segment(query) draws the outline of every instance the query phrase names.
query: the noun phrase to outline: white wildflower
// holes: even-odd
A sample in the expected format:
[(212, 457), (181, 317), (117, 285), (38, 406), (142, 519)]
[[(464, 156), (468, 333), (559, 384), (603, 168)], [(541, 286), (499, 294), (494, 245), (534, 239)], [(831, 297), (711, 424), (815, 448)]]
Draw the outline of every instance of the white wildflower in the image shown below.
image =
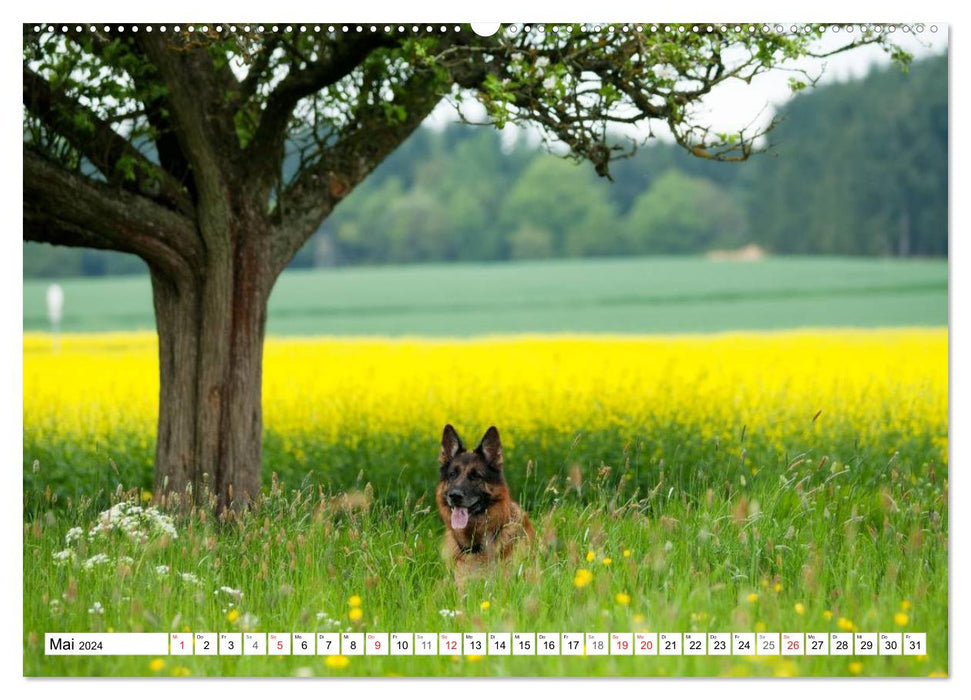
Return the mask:
[(93, 569), (96, 565), (106, 564), (110, 563), (110, 558), (105, 553), (99, 553), (87, 559), (82, 566), (87, 570)]
[(95, 614), (104, 615), (104, 609), (101, 603), (97, 601), (93, 603), (92, 607), (88, 609), (88, 614)]
[(65, 540), (67, 545), (71, 545), (80, 540), (83, 535), (83, 529), (80, 527), (73, 527), (65, 534)]
[(341, 621), (330, 618), (325, 612), (317, 612), (316, 617), (317, 621), (324, 625), (332, 628), (341, 626)]
[(556, 79), (552, 77), (548, 77), (544, 79), (542, 85), (545, 89), (550, 90), (554, 88), (556, 84)]
[(200, 584), (200, 580), (195, 574), (188, 572), (180, 572), (179, 575), (181, 579), (185, 582), (195, 584)]
[(134, 559), (130, 556), (124, 555), (117, 558), (118, 564), (124, 564), (128, 565), (134, 563)]
[(510, 57), (512, 61), (517, 62), (522, 60), (523, 58), (523, 54), (519, 52), (514, 52)]
[(226, 586), (222, 586), (213, 593), (218, 596), (221, 593), (225, 594), (237, 600), (242, 599), (244, 593), (240, 590), (236, 589)]
[(550, 58), (543, 56), (537, 58), (534, 65), (538, 68), (544, 68), (550, 64)]
[(52, 555), (56, 565), (59, 566), (64, 566), (69, 562), (74, 561), (76, 555), (74, 551), (70, 549), (66, 549), (61, 551), (57, 552)]
[(664, 547), (664, 548), (666, 552), (670, 552), (673, 548), (673, 543), (670, 541), (666, 541)]
[(159, 565), (155, 567), (156, 574), (160, 576), (164, 576), (168, 574), (170, 570), (170, 567), (166, 565)]
[(154, 537), (165, 536), (177, 539), (177, 532), (172, 518), (160, 512), (156, 506), (145, 508), (130, 502), (120, 502), (111, 508), (99, 514), (97, 523), (88, 533), (89, 538), (94, 538), (100, 535), (106, 535), (114, 531), (120, 531), (136, 542), (143, 543)]
[(52, 615), (59, 615), (63, 609), (63, 605), (60, 600), (55, 598), (50, 600), (50, 611)]
[(444, 618), (453, 618), (462, 614), (462, 612), (457, 610), (442, 609), (438, 611), (440, 616)]

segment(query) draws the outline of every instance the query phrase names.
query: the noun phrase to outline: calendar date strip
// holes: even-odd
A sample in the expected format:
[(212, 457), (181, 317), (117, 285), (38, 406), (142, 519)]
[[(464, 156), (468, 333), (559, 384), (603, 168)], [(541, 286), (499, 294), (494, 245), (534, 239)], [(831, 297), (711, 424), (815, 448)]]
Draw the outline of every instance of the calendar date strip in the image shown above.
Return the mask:
[(463, 632), (346, 632), (342, 633), (206, 632), (162, 633), (45, 633), (45, 655), (236, 656), (332, 656), (420, 656), (425, 655), (554, 656), (729, 656), (733, 655), (782, 656), (809, 656), (926, 655), (926, 633), (904, 632), (787, 633), (767, 632), (678, 632)]

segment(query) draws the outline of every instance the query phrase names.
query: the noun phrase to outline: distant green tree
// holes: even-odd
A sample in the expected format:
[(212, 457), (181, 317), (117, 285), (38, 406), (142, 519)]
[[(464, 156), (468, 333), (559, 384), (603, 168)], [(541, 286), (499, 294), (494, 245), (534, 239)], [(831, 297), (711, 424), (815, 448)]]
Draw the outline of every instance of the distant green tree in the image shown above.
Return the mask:
[(388, 262), (403, 263), (421, 261), (434, 261), (455, 260), (459, 254), (453, 232), (454, 226), (448, 210), (439, 200), (421, 188), (416, 188), (407, 195), (389, 203), (386, 210), (384, 228), (387, 232), (388, 244)]
[(541, 259), (554, 257), (554, 242), (553, 235), (545, 228), (529, 223), (522, 223), (509, 237), (509, 253), (511, 259)]
[(37, 277), (60, 278), (66, 277), (144, 274), (148, 271), (145, 262), (136, 256), (112, 251), (100, 251), (91, 249), (44, 246), (24, 241), (23, 248), (24, 257), (23, 274), (25, 278)]
[(670, 170), (657, 178), (646, 193), (637, 199), (625, 222), (624, 228), (628, 247), (633, 252), (645, 254), (676, 254), (693, 253), (716, 248), (734, 248), (748, 241), (746, 217), (743, 207), (723, 189), (709, 180), (686, 175), (675, 170)]
[(537, 158), (525, 170), (503, 203), (499, 221), (507, 235), (525, 226), (547, 231), (551, 238), (551, 251), (554, 256), (577, 256), (617, 252), (616, 217), (607, 194), (608, 183), (597, 179), (591, 171), (571, 162), (556, 158)]
[(669, 141), (657, 139), (635, 153), (632, 157), (619, 161), (611, 167), (614, 181), (609, 193), (617, 211), (623, 217), (627, 216), (637, 200), (652, 186), (657, 179), (670, 171), (678, 171), (690, 176), (709, 180), (728, 190), (735, 186), (737, 182), (751, 167), (739, 168), (737, 163), (719, 161), (695, 157), (684, 149)]
[(914, 63), (906, 75), (895, 69), (876, 70), (863, 80), (824, 86), (792, 100), (781, 110), (782, 121), (772, 135), (772, 151), (740, 175), (739, 189), (747, 194), (754, 237), (776, 252), (872, 255), (946, 255), (948, 230), (948, 85), (947, 56), (940, 56)]
[(50, 278), (76, 276), (81, 275), (81, 267), (80, 260), (83, 249), (77, 249), (38, 245), (30, 242), (23, 242), (23, 275), (25, 279), (33, 277), (46, 277)]
[(377, 168), (373, 176), (362, 183), (322, 225), (317, 236), (305, 245), (305, 258), (317, 255), (320, 237), (327, 238), (327, 264), (385, 263), (403, 258), (401, 254), (391, 255), (389, 232), (384, 229), (387, 211), (399, 199), (412, 197), (417, 191), (434, 198), (439, 217), (445, 214), (451, 222), (448, 237), (428, 260), (445, 258), (459, 260), (497, 260), (506, 256), (507, 242), (496, 220), (504, 198), (527, 163), (541, 155), (537, 150), (523, 148), (507, 153), (502, 150), (498, 132), (459, 124), (452, 124), (441, 130), (422, 128)]
[(333, 235), (336, 259), (340, 264), (385, 263), (390, 260), (390, 235), (388, 227), (388, 207), (407, 196), (402, 179), (397, 174), (374, 182), (365, 181), (355, 193), (354, 208), (346, 212), (340, 210), (320, 228), (325, 235)]
[(522, 149), (513, 153), (505, 153), (502, 148), (500, 135), (496, 130), (451, 128), (446, 131), (452, 142), (452, 149), (443, 153), (440, 160), (444, 165), (436, 179), (422, 182), (428, 192), (433, 193), (451, 213), (458, 250), (457, 260), (493, 260), (505, 258), (508, 250), (504, 229), (496, 225), (504, 199), (528, 162), (539, 155), (535, 152)]

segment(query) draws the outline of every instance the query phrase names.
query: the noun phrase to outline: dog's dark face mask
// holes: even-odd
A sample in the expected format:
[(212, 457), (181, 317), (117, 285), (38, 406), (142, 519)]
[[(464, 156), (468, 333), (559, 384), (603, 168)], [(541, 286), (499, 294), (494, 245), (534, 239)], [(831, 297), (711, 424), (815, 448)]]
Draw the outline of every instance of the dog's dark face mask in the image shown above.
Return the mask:
[(440, 477), (443, 484), (443, 496), (446, 504), (450, 509), (450, 524), (453, 529), (464, 529), (471, 518), (481, 514), (499, 498), (498, 491), (504, 484), (502, 468), (502, 451), (498, 430), (494, 427), (489, 428), (479, 445), (472, 451), (467, 451), (453, 427), (446, 424), (443, 434), (440, 461), (441, 468)]

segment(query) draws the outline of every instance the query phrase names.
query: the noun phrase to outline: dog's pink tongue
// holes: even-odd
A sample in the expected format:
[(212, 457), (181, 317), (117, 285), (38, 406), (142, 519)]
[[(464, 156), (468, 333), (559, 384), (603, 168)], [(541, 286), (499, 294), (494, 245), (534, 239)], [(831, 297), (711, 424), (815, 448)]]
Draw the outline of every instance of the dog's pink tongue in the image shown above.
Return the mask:
[(453, 529), (464, 529), (468, 522), (469, 516), (467, 508), (457, 508), (452, 508), (451, 517), (451, 525)]

